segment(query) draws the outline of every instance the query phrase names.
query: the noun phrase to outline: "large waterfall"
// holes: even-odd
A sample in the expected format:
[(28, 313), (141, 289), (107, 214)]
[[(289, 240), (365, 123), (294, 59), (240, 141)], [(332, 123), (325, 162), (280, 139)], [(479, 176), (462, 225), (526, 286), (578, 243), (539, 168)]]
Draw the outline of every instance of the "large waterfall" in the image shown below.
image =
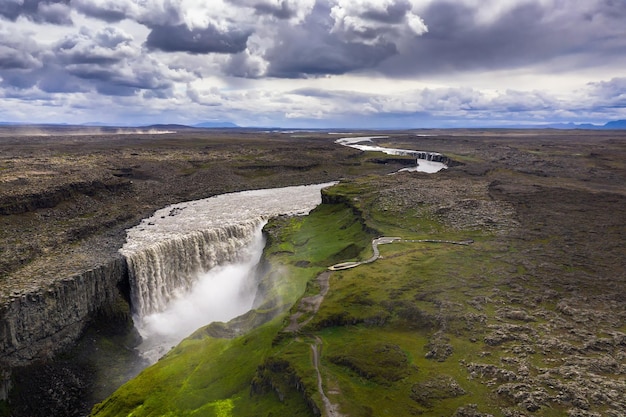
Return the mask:
[(259, 259), (263, 246), (261, 228), (269, 218), (284, 214), (298, 215), (306, 214), (321, 202), (321, 189), (334, 183), (321, 184), (239, 192), (172, 205), (158, 211), (127, 232), (127, 240), (120, 252), (127, 258), (131, 287), (131, 299), (136, 324), (148, 346), (144, 350), (154, 360), (155, 350), (160, 356), (164, 346), (170, 347), (197, 328), (216, 320), (226, 321), (251, 309), (256, 289), (252, 272)]
[(243, 248), (251, 242), (256, 231), (263, 222), (262, 217), (237, 224), (211, 229), (199, 230), (157, 242), (141, 250), (125, 253), (129, 267), (132, 302), (135, 314), (140, 317), (162, 311), (173, 298), (188, 291), (201, 273), (208, 271), (220, 264), (238, 261)]

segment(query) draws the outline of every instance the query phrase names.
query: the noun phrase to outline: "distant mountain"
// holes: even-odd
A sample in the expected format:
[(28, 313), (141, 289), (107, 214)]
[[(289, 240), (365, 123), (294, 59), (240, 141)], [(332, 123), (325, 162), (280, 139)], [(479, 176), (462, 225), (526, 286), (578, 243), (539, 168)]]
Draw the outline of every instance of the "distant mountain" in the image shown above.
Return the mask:
[(545, 128), (556, 129), (561, 129), (565, 130), (572, 129), (578, 129), (597, 130), (605, 128), (601, 125), (596, 125), (588, 123), (581, 124), (571, 123), (556, 123), (541, 126)]
[(516, 125), (498, 126), (493, 128), (512, 129), (549, 129), (572, 130), (578, 129), (581, 130), (609, 130), (626, 129), (626, 120), (609, 121), (603, 125), (599, 125), (587, 123), (583, 123), (579, 124), (570, 122), (571, 123), (556, 123), (536, 125), (534, 124), (524, 124)]
[(238, 128), (239, 126), (231, 122), (204, 122), (193, 125), (193, 127), (202, 128)]
[(114, 125), (109, 123), (97, 122), (88, 122), (80, 124), (80, 126), (93, 127), (113, 127), (113, 126), (117, 127), (119, 125)]
[(626, 129), (626, 120), (618, 120), (616, 121), (612, 121), (605, 124), (603, 128), (606, 129)]
[(141, 126), (140, 127), (140, 128), (147, 129), (153, 129), (170, 130), (174, 129), (181, 130), (185, 130), (194, 129), (194, 127), (186, 125), (178, 124), (151, 124), (153, 125)]

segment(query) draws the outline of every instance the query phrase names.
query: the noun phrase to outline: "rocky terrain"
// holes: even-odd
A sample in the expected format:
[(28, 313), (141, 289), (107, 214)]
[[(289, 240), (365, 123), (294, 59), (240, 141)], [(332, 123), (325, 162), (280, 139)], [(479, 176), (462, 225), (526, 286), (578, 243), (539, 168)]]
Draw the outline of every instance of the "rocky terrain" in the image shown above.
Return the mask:
[[(625, 262), (623, 244), (626, 234), (626, 136), (618, 132), (507, 131), (429, 131), (430, 137), (417, 136), (410, 132), (390, 132), (390, 137), (377, 143), (398, 148), (438, 151), (455, 161), (448, 170), (434, 176), (411, 174), (377, 176), (358, 186), (364, 197), (346, 195), (369, 227), (376, 223), (370, 213), (386, 213), (391, 218), (413, 215), (461, 232), (476, 231), (491, 236), (489, 245), (490, 263), (483, 268), (491, 284), (473, 287), (459, 269), (460, 298), (427, 292), (415, 297), (435, 306), (442, 314), (420, 316), (428, 322), (427, 360), (447, 364), (456, 359), (465, 379), (481, 384), (499, 406), (500, 415), (554, 415), (564, 410), (571, 416), (622, 415), (626, 413), (625, 350), (626, 341)], [(319, 182), (394, 172), (406, 165), (408, 160), (360, 152), (333, 144), (336, 136), (313, 132), (294, 138), (287, 134), (246, 131), (193, 132), (156, 135), (15, 136), (14, 131), (0, 138), (0, 334), (3, 369), (48, 358), (74, 344), (78, 336), (101, 315), (117, 317), (119, 323), (128, 323), (127, 291), (123, 284), (123, 270), (100, 289), (76, 285), (86, 276), (115, 268), (125, 229), (167, 204), (237, 190)], [(46, 380), (33, 390), (43, 404), (78, 396), (93, 384), (88, 375), (70, 366), (71, 360), (57, 366), (43, 365), (13, 372), (13, 381), (24, 386), (46, 374)], [(462, 380), (443, 377), (415, 383), (410, 397), (417, 405), (414, 412), (427, 410), (438, 397), (463, 399), (468, 386)], [(42, 415), (24, 405), (30, 391), (23, 389), (13, 396), (14, 415)], [(490, 415), (479, 407), (468, 403), (455, 410), (458, 416)], [(335, 355), (328, 359), (337, 366), (347, 366), (365, 372), (352, 359)], [(467, 338), (473, 347), (461, 360), (455, 338)], [(70, 314), (42, 327), (45, 315), (71, 310)], [(52, 302), (70, 294), (83, 293), (75, 304)], [(310, 324), (321, 329), (334, 322), (321, 319)], [(41, 315), (24, 315), (30, 305)], [(23, 330), (19, 340), (11, 340), (17, 329)], [(380, 304), (394, 311), (390, 300)]]
[[(101, 318), (121, 328), (128, 328), (130, 321), (127, 285), (118, 252), (125, 240), (125, 230), (165, 205), (233, 191), (324, 182), (355, 175), (360, 171), (383, 172), (402, 168), (404, 161), (375, 161), (334, 144), (334, 137), (292, 138), (290, 134), (252, 131), (186, 130), (180, 133), (163, 133), (132, 131), (121, 134), (84, 128), (59, 128), (37, 129), (2, 127), (0, 131), (0, 364), (3, 370), (0, 379), (0, 399), (4, 398), (11, 380), (11, 368), (49, 359), (74, 344), (88, 324)], [(27, 377), (22, 397), (27, 404), (31, 402), (28, 389), (31, 385)], [(40, 400), (41, 409), (46, 411), (46, 401)], [(45, 385), (35, 374), (32, 378)], [(100, 277), (95, 286), (93, 276)]]

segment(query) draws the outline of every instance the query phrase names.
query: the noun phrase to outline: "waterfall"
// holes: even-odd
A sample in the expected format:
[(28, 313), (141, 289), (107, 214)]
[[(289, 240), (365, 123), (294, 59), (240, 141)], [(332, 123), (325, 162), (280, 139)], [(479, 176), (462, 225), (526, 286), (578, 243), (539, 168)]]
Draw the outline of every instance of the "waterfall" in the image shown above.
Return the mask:
[(131, 301), (136, 326), (145, 340), (139, 351), (152, 362), (196, 329), (217, 320), (227, 321), (251, 309), (256, 289), (253, 273), (264, 246), (261, 229), (269, 218), (280, 215), (304, 215), (321, 203), (321, 189), (336, 183), (321, 184), (248, 191), (221, 195), (205, 199), (176, 204), (157, 211), (153, 215), (127, 231), (127, 240), (120, 252), (126, 258), (131, 288)]
[(218, 265), (235, 262), (241, 259), (242, 249), (251, 243), (256, 231), (264, 221), (261, 217), (247, 222), (214, 229), (196, 231), (159, 242), (143, 250), (127, 254), (131, 287), (131, 298), (134, 312), (139, 318), (163, 310), (171, 300), (190, 289), (200, 274), (208, 271)]

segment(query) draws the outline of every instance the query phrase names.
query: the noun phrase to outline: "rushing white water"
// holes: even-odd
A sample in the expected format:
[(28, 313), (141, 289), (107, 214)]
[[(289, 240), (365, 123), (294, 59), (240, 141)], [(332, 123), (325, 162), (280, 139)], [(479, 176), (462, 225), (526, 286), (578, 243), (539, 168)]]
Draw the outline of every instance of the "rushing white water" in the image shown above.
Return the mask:
[(238, 261), (219, 265), (203, 273), (198, 274), (197, 278), (186, 291), (179, 291), (162, 310), (143, 316), (136, 324), (143, 340), (138, 349), (149, 362), (154, 363), (171, 348), (196, 330), (212, 322), (219, 321), (225, 322), (247, 312), (252, 308), (256, 293), (256, 271), (265, 243), (262, 232), (262, 222), (253, 233), (251, 242), (246, 246), (238, 250)]
[(263, 250), (262, 227), (268, 218), (283, 214), (299, 215), (306, 214), (322, 202), (320, 190), (335, 183), (248, 191), (221, 195), (209, 198), (172, 205), (158, 211), (127, 232), (127, 240), (120, 252), (126, 257), (129, 268), (132, 302), (136, 326), (144, 339), (140, 351), (153, 362), (170, 348), (198, 328), (214, 321), (227, 321), (250, 310), (255, 294), (254, 270)]
[[(237, 224), (227, 225), (220, 227), (190, 231), (186, 234), (182, 234), (166, 238), (142, 249), (129, 253), (126, 244), (122, 253), (126, 256), (130, 273), (132, 302), (135, 315), (142, 318), (148, 314), (162, 311), (171, 300), (190, 290), (200, 274), (222, 264), (241, 260), (241, 250), (252, 241), (255, 231), (262, 222), (262, 217)], [(144, 229), (144, 233), (148, 235), (153, 231)]]
[(363, 151), (367, 151), (382, 152), (389, 155), (406, 156), (416, 156), (416, 167), (402, 169), (401, 171), (415, 171), (429, 173), (435, 173), (447, 168), (446, 164), (442, 162), (430, 160), (419, 156), (420, 155), (430, 158), (435, 157), (442, 157), (440, 153), (432, 152), (420, 151), (389, 148), (383, 147), (372, 144), (374, 139), (381, 139), (388, 138), (388, 136), (371, 136), (367, 137), (352, 137), (337, 139), (335, 143)]

